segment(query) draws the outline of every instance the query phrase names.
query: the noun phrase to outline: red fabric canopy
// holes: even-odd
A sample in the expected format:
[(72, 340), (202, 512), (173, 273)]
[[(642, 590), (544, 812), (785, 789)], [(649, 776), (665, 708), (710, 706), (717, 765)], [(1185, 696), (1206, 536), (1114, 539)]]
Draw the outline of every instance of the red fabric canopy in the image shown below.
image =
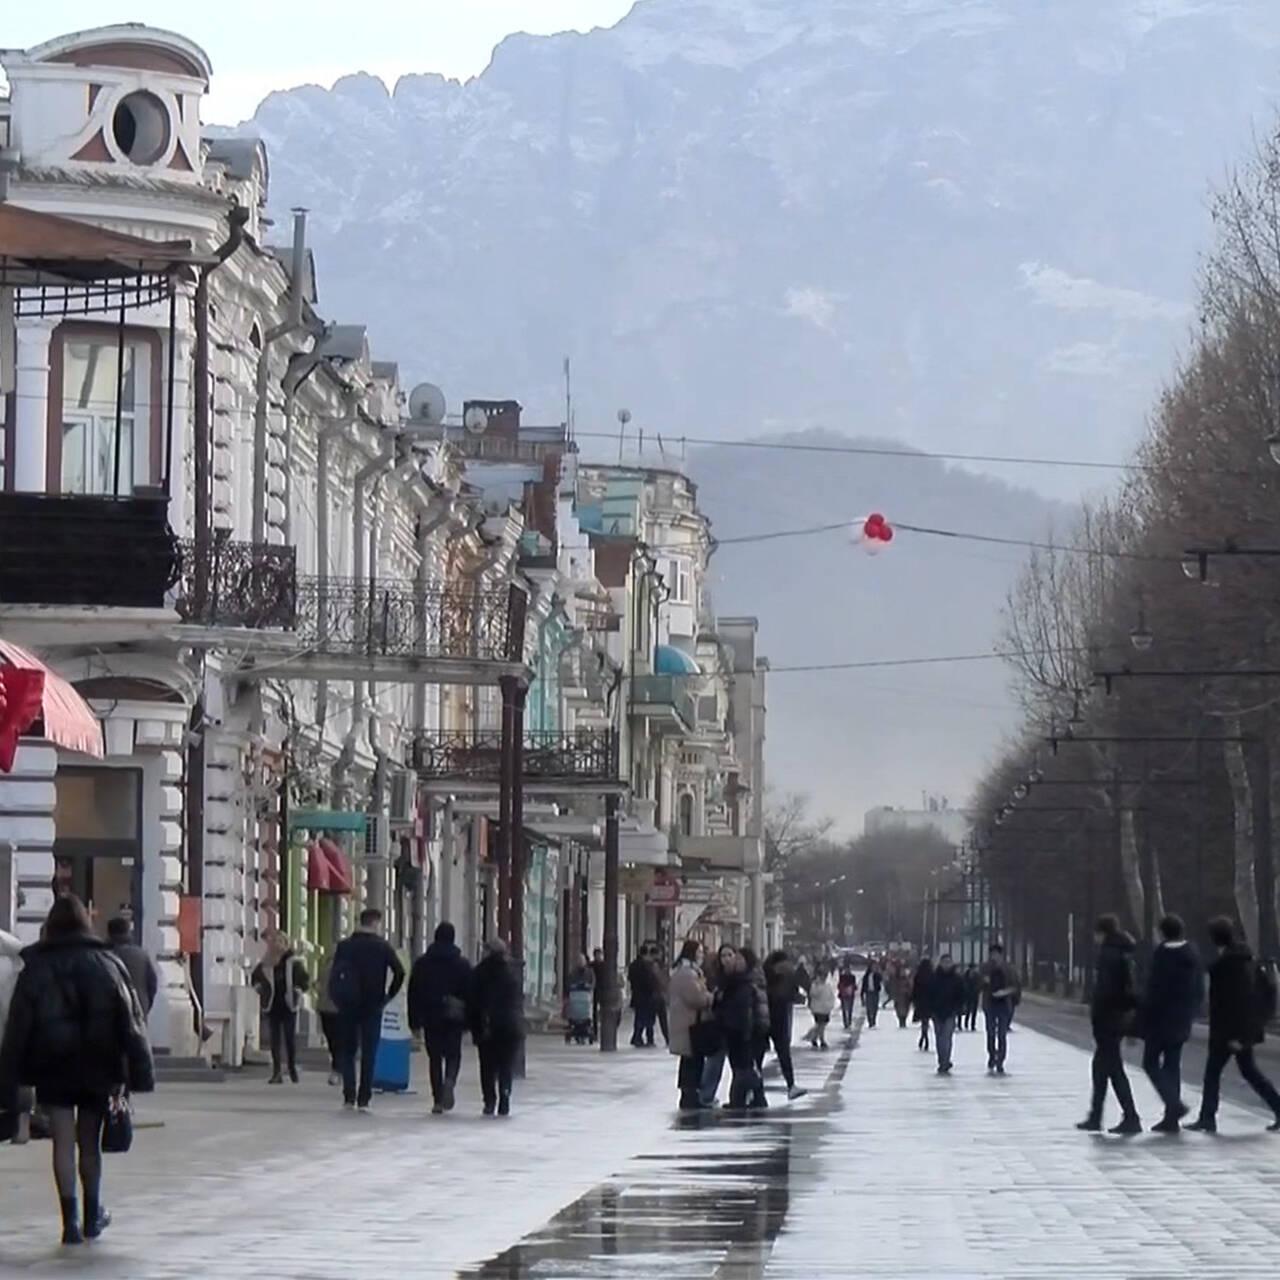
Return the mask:
[(330, 885), (328, 892), (341, 895), (351, 895), (354, 891), (354, 876), (350, 861), (344, 852), (331, 840), (323, 836), (317, 843), (328, 861)]
[[(5, 689), (17, 691), (8, 693), (6, 710), (0, 712), (0, 765), (0, 771), (8, 772), (12, 767), (18, 737), (27, 732), (39, 720), (42, 724), (43, 738), (60, 746), (98, 758), (104, 755), (101, 725), (85, 701), (68, 682), (55, 674), (33, 654), (12, 642), (0, 640), (0, 657), (5, 665), (2, 669)], [(15, 702), (25, 706), (36, 696), (36, 713), (16, 728), (21, 715), (10, 716)]]
[(307, 848), (307, 887), (308, 891), (325, 892), (332, 892), (330, 861), (318, 842), (313, 841)]
[(0, 667), (0, 772), (9, 773), (13, 767), (19, 739), (41, 715), (44, 690), (44, 672), (27, 668)]

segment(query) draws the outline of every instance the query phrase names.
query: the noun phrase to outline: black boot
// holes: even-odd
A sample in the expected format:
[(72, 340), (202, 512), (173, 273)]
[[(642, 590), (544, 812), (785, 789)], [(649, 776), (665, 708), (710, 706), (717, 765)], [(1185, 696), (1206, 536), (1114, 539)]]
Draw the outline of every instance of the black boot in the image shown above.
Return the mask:
[(502, 1117), (509, 1116), (510, 1112), (510, 1095), (507, 1093), (502, 1093), (499, 1098), (497, 1110), (497, 1114)]
[(1076, 1129), (1087, 1132), (1100, 1132), (1102, 1128), (1101, 1120), (1099, 1116), (1090, 1114), (1082, 1121), (1076, 1124)]
[(62, 1244), (66, 1245), (82, 1244), (84, 1240), (80, 1222), (78, 1200), (76, 1196), (60, 1198), (63, 1226)]
[(1141, 1134), (1143, 1130), (1140, 1119), (1136, 1113), (1131, 1113), (1124, 1117), (1118, 1125), (1112, 1127), (1108, 1132), (1113, 1135), (1124, 1136), (1131, 1136)]
[(84, 1220), (84, 1237), (89, 1240), (98, 1238), (111, 1222), (111, 1213), (97, 1201), (86, 1198)]

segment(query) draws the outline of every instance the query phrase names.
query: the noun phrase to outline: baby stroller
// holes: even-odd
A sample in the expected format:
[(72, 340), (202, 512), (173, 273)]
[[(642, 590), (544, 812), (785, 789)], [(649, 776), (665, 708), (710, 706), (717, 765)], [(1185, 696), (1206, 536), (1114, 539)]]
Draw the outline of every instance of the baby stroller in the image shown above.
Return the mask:
[(588, 985), (577, 985), (569, 989), (565, 1005), (565, 1018), (566, 1024), (565, 1043), (587, 1044), (594, 1042), (593, 1021), (593, 989)]

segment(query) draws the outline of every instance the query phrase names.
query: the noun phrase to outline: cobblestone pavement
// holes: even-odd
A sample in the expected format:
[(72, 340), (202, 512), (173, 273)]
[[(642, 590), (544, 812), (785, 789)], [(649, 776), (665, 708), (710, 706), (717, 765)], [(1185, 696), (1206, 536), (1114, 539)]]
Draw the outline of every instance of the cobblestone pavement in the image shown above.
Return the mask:
[[(1012, 1039), (1008, 1077), (987, 1077), (982, 1033), (957, 1036), (955, 1075), (940, 1079), (910, 1032), (886, 1024), (857, 1036), (834, 1036), (829, 1054), (797, 1048), (797, 1068), (810, 1096), (790, 1104), (775, 1090), (768, 1113), (747, 1119), (673, 1116), (673, 1061), (663, 1052), (623, 1051), (611, 1058), (546, 1039), (531, 1041), (530, 1078), (517, 1089), (517, 1113), (507, 1122), (479, 1117), (472, 1065), (466, 1066), (458, 1113), (431, 1119), (423, 1095), (382, 1100), (371, 1118), (343, 1114), (321, 1077), (281, 1089), (243, 1078), (220, 1086), (171, 1086), (144, 1104), (143, 1117), (164, 1115), (164, 1128), (142, 1131), (130, 1156), (108, 1158), (108, 1198), (118, 1218), (103, 1242), (81, 1250), (58, 1250), (46, 1144), (0, 1148), (0, 1277), (80, 1273), (113, 1278), (281, 1277), (627, 1277), (805, 1280), (825, 1276), (881, 1280), (1046, 1280), (1068, 1276), (1099, 1280), (1220, 1280), (1280, 1274), (1280, 1142), (1256, 1111), (1224, 1104), (1220, 1136), (1112, 1138), (1074, 1131), (1087, 1097), (1088, 1054), (1022, 1026)], [(1149, 1121), (1158, 1114), (1151, 1088), (1135, 1075), (1135, 1089)]]

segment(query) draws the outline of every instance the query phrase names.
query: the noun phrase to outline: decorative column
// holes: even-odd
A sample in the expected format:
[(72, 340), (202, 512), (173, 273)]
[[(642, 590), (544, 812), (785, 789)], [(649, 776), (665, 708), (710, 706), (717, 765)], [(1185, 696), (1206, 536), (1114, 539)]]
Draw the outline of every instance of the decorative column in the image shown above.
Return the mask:
[(48, 436), (49, 352), (54, 323), (44, 320), (19, 321), (16, 332), (15, 394), (13, 487), (16, 491), (42, 493), (47, 489)]

